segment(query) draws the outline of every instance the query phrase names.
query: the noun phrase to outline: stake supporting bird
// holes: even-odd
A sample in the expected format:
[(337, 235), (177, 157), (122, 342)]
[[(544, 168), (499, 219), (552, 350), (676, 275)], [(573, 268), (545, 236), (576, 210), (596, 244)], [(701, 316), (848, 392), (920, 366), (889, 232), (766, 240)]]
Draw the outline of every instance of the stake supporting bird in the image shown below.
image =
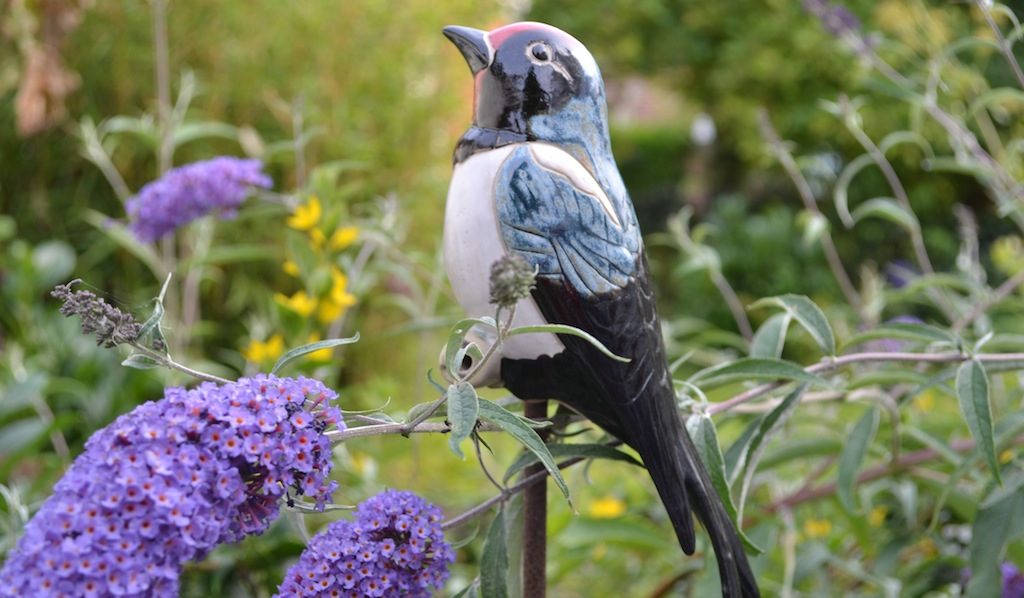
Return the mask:
[(717, 559), (724, 597), (752, 597), (760, 595), (740, 539), (697, 454), (677, 408), (636, 215), (611, 152), (604, 87), (599, 68), (589, 51), (571, 35), (545, 24), (524, 21), (487, 32), (457, 25), (443, 29), (467, 61), (474, 78), (474, 121), (456, 146), (445, 217), (444, 250), (446, 269), (457, 300), (470, 317), (490, 315), (488, 276), (492, 263), (507, 255), (518, 255), (537, 270), (536, 288), (516, 306), (514, 325), (565, 324), (587, 331), (615, 354), (629, 358), (628, 364), (611, 360), (588, 341), (569, 335), (543, 334), (517, 335), (503, 340), (497, 365), (479, 373), (473, 383), (503, 385), (520, 399), (556, 399), (636, 449), (646, 465), (669, 516), (683, 552), (691, 555), (695, 549), (693, 514), (705, 525)]

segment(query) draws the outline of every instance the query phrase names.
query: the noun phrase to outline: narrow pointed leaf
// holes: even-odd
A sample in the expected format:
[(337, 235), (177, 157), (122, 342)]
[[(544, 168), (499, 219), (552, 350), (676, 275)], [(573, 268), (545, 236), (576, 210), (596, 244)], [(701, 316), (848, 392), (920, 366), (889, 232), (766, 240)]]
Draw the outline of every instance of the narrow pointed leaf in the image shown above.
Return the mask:
[(488, 328), (496, 330), (496, 323), (493, 318), (487, 317), (481, 318), (466, 318), (459, 321), (452, 326), (446, 346), (445, 352), (446, 360), (446, 366), (450, 375), (455, 376), (461, 369), (461, 359), (457, 359), (457, 357), (467, 334), (471, 331), (474, 326), (481, 326), (486, 329)]
[(473, 431), (476, 424), (479, 407), (479, 401), (476, 391), (470, 383), (463, 381), (449, 386), (447, 393), (447, 415), (451, 428), (449, 436), (449, 447), (459, 458), (465, 458), (460, 445)]
[(987, 376), (982, 365), (976, 359), (964, 362), (957, 370), (956, 381), (956, 390), (963, 415), (980, 453), (985, 456), (996, 480), (1001, 483), (1000, 471), (995, 449), (994, 434)]
[(786, 396), (774, 409), (752, 424), (755, 428), (745, 452), (745, 456), (741, 456), (742, 468), (740, 495), (737, 507), (738, 519), (742, 520), (744, 505), (749, 488), (759, 460), (764, 451), (768, 439), (782, 424), (791, 414), (791, 410), (798, 402), (807, 385), (802, 384)]
[[(642, 463), (632, 456), (618, 449), (602, 444), (588, 444), (561, 443), (546, 445), (549, 451), (554, 459), (565, 459), (579, 457), (590, 459), (602, 459), (620, 461), (643, 467)], [(531, 452), (523, 452), (507, 469), (504, 476), (504, 482), (509, 480), (528, 466), (538, 462), (536, 455)]]
[(828, 355), (835, 355), (835, 337), (826, 317), (820, 308), (804, 295), (787, 294), (774, 297), (760, 299), (750, 306), (751, 309), (763, 306), (774, 306), (779, 307), (790, 313)]
[(161, 367), (161, 363), (143, 354), (137, 353), (133, 353), (126, 358), (121, 364), (123, 366), (141, 370), (146, 370)]
[(344, 345), (351, 344), (359, 341), (360, 335), (357, 333), (350, 337), (342, 338), (328, 339), (300, 346), (288, 351), (277, 360), (270, 373), (275, 374), (291, 361), (300, 357), (319, 350)]
[(569, 500), (569, 489), (548, 448), (531, 426), (519, 416), (488, 400), (480, 399), (479, 404), (479, 417), (497, 426), (512, 436), (538, 458), (550, 475), (565, 498)]
[(894, 322), (860, 333), (850, 338), (844, 345), (844, 349), (869, 341), (883, 339), (901, 340), (957, 346), (959, 342), (958, 336), (949, 331), (928, 324), (918, 323), (900, 323)]
[(877, 430), (880, 416), (877, 407), (871, 407), (858, 421), (847, 438), (840, 456), (836, 491), (841, 504), (847, 511), (852, 512), (856, 509), (853, 492), (859, 470), (872, 440)]
[(750, 356), (764, 358), (781, 358), (786, 336), (792, 317), (787, 311), (773, 315), (760, 326), (751, 341)]
[(909, 232), (916, 232), (919, 227), (916, 217), (896, 202), (893, 198), (885, 197), (878, 197), (864, 201), (853, 211), (852, 217), (856, 223), (866, 218), (875, 217), (887, 220), (900, 226)]
[(603, 354), (612, 359), (620, 362), (627, 363), (631, 361), (629, 358), (619, 356), (613, 353), (608, 349), (597, 339), (588, 333), (578, 328), (566, 325), (558, 324), (545, 324), (543, 325), (525, 326), (515, 327), (508, 332), (508, 336), (532, 333), (546, 333), (565, 334), (575, 336), (584, 339), (595, 347)]
[(698, 455), (708, 472), (715, 490), (722, 501), (742, 540), (747, 547), (759, 554), (765, 552), (757, 546), (743, 533), (741, 523), (737, 518), (737, 511), (731, 496), (731, 491), (725, 473), (724, 462), (714, 424), (709, 415), (704, 414), (688, 417), (686, 424), (687, 431), (697, 450)]
[(480, 595), (495, 598), (508, 598), (506, 579), (508, 568), (508, 555), (505, 535), (504, 512), (503, 510), (497, 514), (492, 522), (485, 540), (480, 563), (481, 567), (480, 580)]
[(689, 383), (698, 384), (705, 389), (736, 380), (789, 380), (827, 386), (827, 382), (818, 375), (807, 372), (799, 365), (785, 360), (777, 359), (746, 357), (738, 359), (732, 362), (702, 370), (696, 373), (689, 379)]
[(1024, 497), (1018, 485), (1012, 492), (997, 492), (982, 504), (973, 523), (971, 536), (970, 557), (971, 578), (966, 589), (966, 598), (984, 598), (1003, 595), (1003, 578), (1000, 565), (1004, 558), (1007, 544), (1024, 531)]

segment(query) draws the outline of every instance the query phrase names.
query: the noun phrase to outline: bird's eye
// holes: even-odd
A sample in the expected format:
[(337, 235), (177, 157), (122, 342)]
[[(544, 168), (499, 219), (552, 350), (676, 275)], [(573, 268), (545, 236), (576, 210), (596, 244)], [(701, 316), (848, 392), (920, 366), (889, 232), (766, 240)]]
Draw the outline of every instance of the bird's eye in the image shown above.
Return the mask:
[(552, 53), (550, 47), (546, 44), (541, 42), (537, 42), (528, 47), (528, 54), (533, 61), (543, 63), (550, 62)]

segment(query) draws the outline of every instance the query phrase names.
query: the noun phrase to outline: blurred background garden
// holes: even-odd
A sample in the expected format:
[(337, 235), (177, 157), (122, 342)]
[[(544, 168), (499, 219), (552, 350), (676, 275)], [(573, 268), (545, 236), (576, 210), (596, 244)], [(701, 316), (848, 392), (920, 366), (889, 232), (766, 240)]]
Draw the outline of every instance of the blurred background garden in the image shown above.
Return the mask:
[[(807, 296), (823, 309), (840, 346), (887, 321), (932, 325), (950, 334), (954, 350), (1024, 352), (1024, 305), (1015, 280), (1024, 272), (1022, 90), (1019, 2), (1002, 5), (894, 0), (844, 2), (647, 0), (372, 1), (0, 0), (0, 554), (12, 549), (24, 525), (93, 432), (170, 386), (194, 383), (180, 372), (122, 367), (127, 352), (102, 348), (61, 315), (49, 289), (71, 280), (144, 320), (171, 271), (163, 327), (175, 360), (229, 379), (266, 370), (290, 347), (360, 333), (359, 343), (311, 353), (291, 368), (337, 389), (346, 412), (380, 410), (400, 420), (412, 405), (436, 399), (437, 356), (460, 312), (448, 289), (440, 254), (441, 225), (453, 147), (471, 119), (472, 85), (464, 60), (439, 32), (450, 23), (489, 29), (516, 20), (541, 20), (571, 32), (593, 52), (607, 79), (614, 152), (644, 230), (671, 361), (679, 378), (750, 354), (813, 365), (822, 355), (813, 333), (782, 322), (759, 298), (791, 294)], [(1008, 509), (986, 560), (1024, 567), (1024, 504), (997, 500), (1023, 484), (1016, 447), (1024, 426), (1021, 379), (1013, 367), (988, 371), (1002, 485), (997, 486), (962, 414), (950, 368), (884, 364), (852, 372), (794, 410), (760, 449), (757, 474), (733, 484), (749, 538), (766, 552), (752, 560), (766, 595), (954, 595), (978, 556), (977, 522), (986, 505)], [(550, 489), (548, 576), (552, 596), (705, 596), (718, 582), (711, 557), (683, 557), (646, 472), (621, 462), (597, 461), (567, 470), (572, 506)], [(355, 438), (336, 448), (337, 503), (353, 504), (386, 488), (413, 490), (455, 515), (495, 494), (473, 455), (460, 461), (440, 434)], [(170, 168), (224, 155), (260, 159), (274, 184), (245, 201), (233, 219), (203, 218), (162, 241), (140, 242), (127, 225), (126, 201)], [(281, 518), (265, 535), (222, 548), (187, 570), (182, 596), (269, 596), (304, 545), (303, 534), (341, 515)], [(744, 431), (774, 405), (769, 399), (714, 415), (731, 480)], [(460, 546), (448, 593), (469, 585), (479, 572), (484, 521), (448, 533)], [(835, 481), (867, 405), (879, 406), (852, 472), (876, 472), (841, 497)], [(921, 328), (898, 339), (861, 337), (859, 350), (926, 351)], [(516, 442), (491, 434), (486, 462), (499, 474), (518, 455)], [(753, 373), (704, 390), (713, 403), (746, 390)], [(989, 165), (940, 115), (952, 115), (994, 162)], [(899, 459), (914, 453), (927, 457), (908, 466)]]

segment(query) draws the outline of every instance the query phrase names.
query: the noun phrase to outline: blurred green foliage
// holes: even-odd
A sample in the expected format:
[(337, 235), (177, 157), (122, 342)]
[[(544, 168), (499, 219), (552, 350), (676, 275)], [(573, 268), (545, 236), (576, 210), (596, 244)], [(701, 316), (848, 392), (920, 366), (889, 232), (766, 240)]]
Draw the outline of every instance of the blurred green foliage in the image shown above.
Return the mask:
[[(173, 311), (167, 336), (183, 344), (179, 359), (230, 377), (264, 368), (276, 349), (263, 346), (265, 359), (251, 358), (253, 342), (300, 344), (317, 337), (362, 332), (362, 342), (331, 355), (291, 366), (337, 385), (346, 410), (381, 409), (394, 414), (436, 397), (424, 374), (436, 365), (443, 329), (459, 315), (449, 299), (437, 246), (452, 147), (468, 122), (471, 84), (463, 62), (438, 32), (447, 23), (486, 28), (516, 17), (514, 3), (443, 2), (256, 2), (208, 3), (169, 1), (171, 91), (180, 93), (188, 70), (199, 84), (187, 121), (214, 125), (213, 133), (178, 147), (175, 165), (226, 153), (263, 157), (282, 197), (247, 203), (236, 220), (198, 223), (179, 236), (181, 274), (196, 273), (202, 317), (187, 331)], [(801, 8), (799, 2), (535, 1), (526, 16), (565, 28), (591, 48), (609, 81), (639, 74), (673, 91), (681, 122), (615, 122), (614, 149), (646, 230), (671, 359), (682, 359), (678, 376), (737, 360), (751, 349), (707, 272), (717, 269), (747, 307), (759, 298), (790, 293), (809, 296), (823, 308), (841, 343), (878, 322), (910, 314), (947, 327), (953, 323), (942, 302), (957, 314), (992, 297), (991, 287), (1022, 271), (1021, 231), (1000, 213), (973, 172), (930, 172), (919, 147), (900, 144), (887, 154), (901, 178), (937, 270), (950, 278), (909, 286), (886, 278), (888, 265), (908, 262), (912, 247), (905, 229), (878, 218), (843, 227), (832, 200), (838, 176), (862, 150), (841, 117), (820, 108), (843, 94), (859, 97), (863, 131), (877, 143), (892, 131), (913, 130), (941, 156), (954, 152), (946, 133)], [(66, 98), (67, 117), (40, 135), (19, 137), (16, 91), (49, 3), (25, 0), (0, 13), (0, 450), (0, 479), (9, 489), (0, 545), (8, 549), (20, 523), (18, 501), (36, 508), (91, 432), (139, 403), (160, 397), (162, 385), (189, 382), (178, 374), (122, 368), (120, 353), (95, 347), (46, 295), (53, 284), (77, 277), (120, 306), (144, 318), (163, 279), (141, 248), (117, 236), (124, 207), (98, 169), (82, 157), (79, 123), (148, 125), (156, 111), (151, 3), (123, 0), (87, 3), (81, 24), (60, 41), (61, 55), (81, 85)], [(747, 533), (769, 553), (753, 561), (769, 595), (788, 582), (807, 595), (883, 595), (897, 580), (906, 595), (921, 595), (960, 579), (978, 506), (993, 493), (991, 479), (977, 452), (957, 454), (947, 447), (968, 437), (949, 368), (917, 371), (886, 365), (852, 369), (850, 394), (801, 406), (767, 444), (747, 504)], [(647, 475), (621, 463), (601, 462), (567, 471), (575, 509), (551, 489), (549, 576), (553, 596), (709, 595), (718, 583), (709, 554), (683, 559)], [(455, 515), (494, 493), (473, 459), (453, 459), (443, 435), (354, 439), (335, 450), (342, 502), (354, 502), (386, 486), (417, 490)], [(984, 22), (972, 5), (888, 1), (849, 3), (884, 58), (918, 84), (926, 83), (929, 61), (964, 35), (987, 35)], [(1021, 171), (1019, 145), (1021, 102), (996, 102), (984, 111), (965, 110), (992, 89), (1015, 84), (1001, 55), (983, 45), (965, 48), (941, 67), (942, 105), (964, 119), (1020, 181)], [(295, 521), (288, 519), (260, 537), (220, 550), (188, 571), (183, 595), (269, 595), (303, 544)], [(784, 509), (777, 502), (806, 484), (832, 481), (845, 445), (870, 403), (885, 411), (863, 463), (876, 468), (912, 451), (937, 450), (944, 458), (930, 470), (888, 475), (857, 488), (852, 511), (831, 494)], [(1019, 481), (1020, 383), (1017, 373), (990, 372), (1005, 484)], [(793, 147), (829, 227), (812, 235), (809, 215), (769, 152), (756, 120), (761, 107)], [(124, 129), (103, 139), (116, 167), (133, 191), (157, 176), (156, 139)], [(971, 342), (994, 332), (984, 351), (1021, 350), (1021, 294), (1012, 292), (962, 333)], [(322, 204), (321, 234), (355, 226), (359, 240), (333, 252), (323, 251), (309, 229), (286, 224), (289, 216), (316, 196)], [(321, 302), (333, 292), (340, 271), (357, 303), (326, 323), (281, 301), (303, 293)], [(821, 233), (832, 237), (866, 304), (860, 312), (845, 301), (818, 243)], [(465, 541), (450, 587), (461, 590), (478, 574), (485, 520), (478, 531), (456, 530)], [(769, 408), (762, 403), (715, 418), (724, 451)], [(688, 232), (699, 251), (690, 253), (667, 222), (695, 193), (694, 180), (706, 195)], [(849, 185), (851, 204), (892, 193), (883, 175), (868, 168)], [(783, 355), (804, 364), (822, 358), (812, 336), (793, 325)], [(489, 434), (494, 453), (482, 456), (491, 471), (501, 473), (516, 455), (514, 442)], [(699, 148), (690, 138), (689, 123), (702, 111), (718, 126), (715, 143)], [(976, 255), (964, 254), (969, 238), (954, 215), (954, 204), (969, 206), (977, 216)], [(736, 381), (707, 389), (712, 400), (726, 399), (750, 386)], [(757, 330), (776, 312), (762, 306), (747, 313)], [(1002, 559), (1024, 564), (1024, 544), (1015, 539)], [(301, 169), (293, 151), (297, 136), (305, 144)], [(328, 515), (306, 518), (311, 529), (331, 519)]]

